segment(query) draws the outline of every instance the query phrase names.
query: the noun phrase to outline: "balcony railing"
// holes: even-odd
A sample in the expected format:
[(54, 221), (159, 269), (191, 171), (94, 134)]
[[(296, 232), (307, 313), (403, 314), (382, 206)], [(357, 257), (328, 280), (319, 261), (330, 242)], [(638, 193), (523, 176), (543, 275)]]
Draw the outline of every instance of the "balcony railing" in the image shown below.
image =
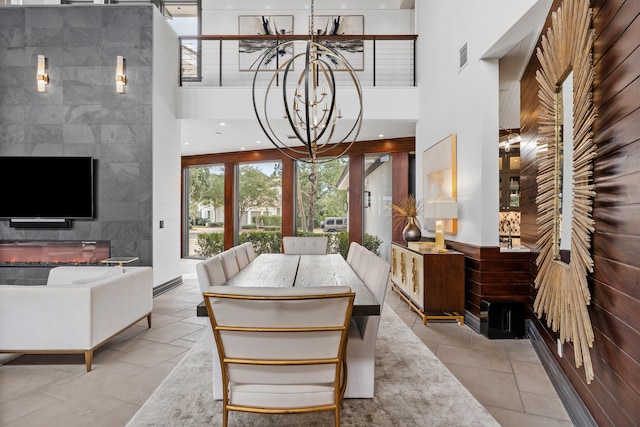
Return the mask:
[[(283, 42), (294, 41), (294, 54), (304, 51), (308, 35), (205, 35), (201, 36), (180, 36), (180, 86), (251, 86), (255, 70), (255, 61), (261, 53)], [(348, 36), (318, 35), (313, 39), (327, 44), (344, 55), (355, 70), (362, 86), (416, 86), (416, 63), (415, 56), (417, 35), (374, 35)], [(348, 80), (347, 73), (337, 72), (336, 76), (337, 84)], [(281, 61), (280, 55), (274, 55), (274, 63)], [(283, 57), (291, 52), (283, 53)]]

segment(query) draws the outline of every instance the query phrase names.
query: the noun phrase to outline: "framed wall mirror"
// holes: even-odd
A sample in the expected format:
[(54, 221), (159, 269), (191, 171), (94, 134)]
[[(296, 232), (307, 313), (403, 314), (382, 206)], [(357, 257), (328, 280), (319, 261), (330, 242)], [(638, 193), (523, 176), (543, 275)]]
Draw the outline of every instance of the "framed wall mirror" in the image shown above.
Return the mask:
[(587, 307), (591, 302), (586, 274), (593, 271), (593, 260), (590, 253), (591, 238), (594, 228), (592, 209), (595, 188), (593, 184), (593, 162), (595, 151), (592, 129), (596, 116), (592, 98), (592, 89), (594, 77), (592, 62), (593, 31), (590, 27), (591, 13), (588, 0), (565, 0), (552, 16), (552, 22), (537, 51), (540, 67), (536, 75), (539, 86), (539, 102), (537, 154), (537, 215), (538, 237), (536, 247), (539, 252), (537, 260), (538, 270), (534, 285), (538, 290), (534, 304), (534, 311), (539, 318), (545, 317), (547, 326), (558, 333), (561, 343), (572, 342), (576, 367), (584, 366), (586, 380), (589, 384), (594, 377), (589, 350), (593, 344), (594, 336)]

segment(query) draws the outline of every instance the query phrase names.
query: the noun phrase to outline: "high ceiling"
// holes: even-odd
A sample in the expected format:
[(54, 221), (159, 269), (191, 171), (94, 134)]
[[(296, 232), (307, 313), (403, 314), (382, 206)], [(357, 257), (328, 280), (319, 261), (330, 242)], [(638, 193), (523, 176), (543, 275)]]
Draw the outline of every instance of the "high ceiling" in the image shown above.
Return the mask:
[[(183, 119), (182, 135), (183, 139), (182, 154), (187, 155), (259, 149), (273, 147), (256, 121), (228, 121), (223, 124), (214, 120), (199, 120)], [(531, 54), (531, 50), (538, 36), (535, 31), (514, 45), (506, 52), (500, 55), (499, 90), (500, 107), (498, 127), (504, 129), (519, 129), (519, 80)], [(358, 140), (371, 140), (415, 136), (415, 122), (390, 120), (383, 121), (379, 120), (369, 121), (364, 120)], [(318, 10), (325, 9), (415, 9), (415, 0), (328, 0), (317, 0), (314, 7)], [(291, 0), (215, 0), (215, 8), (245, 10), (291, 8)], [(196, 12), (192, 1), (184, 0), (173, 0), (164, 4), (173, 17), (186, 16)], [(295, 4), (301, 9), (308, 9), (310, 2), (301, 2)]]

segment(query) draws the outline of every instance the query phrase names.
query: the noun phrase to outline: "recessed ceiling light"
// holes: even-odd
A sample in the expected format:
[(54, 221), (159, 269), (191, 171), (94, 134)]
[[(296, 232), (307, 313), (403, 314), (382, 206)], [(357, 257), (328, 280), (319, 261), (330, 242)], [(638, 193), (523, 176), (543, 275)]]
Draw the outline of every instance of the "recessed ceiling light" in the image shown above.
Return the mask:
[(384, 136), (384, 134), (379, 134), (378, 137), (383, 138)]
[(222, 126), (226, 126), (226, 123), (224, 122), (220, 122), (219, 125)]
[(241, 147), (241, 150), (245, 150), (245, 147)]
[(188, 142), (184, 142), (184, 145), (189, 145), (189, 143)]
[(256, 143), (259, 144), (262, 142), (259, 140), (257, 140)]

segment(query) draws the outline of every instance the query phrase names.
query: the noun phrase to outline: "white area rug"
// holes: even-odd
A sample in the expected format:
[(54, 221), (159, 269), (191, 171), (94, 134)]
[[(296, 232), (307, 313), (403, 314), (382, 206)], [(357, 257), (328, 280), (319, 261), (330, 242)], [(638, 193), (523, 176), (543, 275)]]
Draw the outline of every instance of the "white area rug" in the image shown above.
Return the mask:
[[(376, 391), (374, 399), (345, 399), (341, 414), (341, 426), (457, 426), (500, 426), (488, 412), (464, 387), (402, 321), (390, 308), (385, 305), (379, 331), (376, 350)], [(222, 425), (221, 402), (212, 399), (211, 349), (212, 341), (211, 334), (205, 332), (202, 337), (129, 422), (127, 427), (150, 426), (189, 426)], [(330, 426), (334, 423), (332, 411), (297, 415), (267, 415), (230, 412), (229, 426)]]

